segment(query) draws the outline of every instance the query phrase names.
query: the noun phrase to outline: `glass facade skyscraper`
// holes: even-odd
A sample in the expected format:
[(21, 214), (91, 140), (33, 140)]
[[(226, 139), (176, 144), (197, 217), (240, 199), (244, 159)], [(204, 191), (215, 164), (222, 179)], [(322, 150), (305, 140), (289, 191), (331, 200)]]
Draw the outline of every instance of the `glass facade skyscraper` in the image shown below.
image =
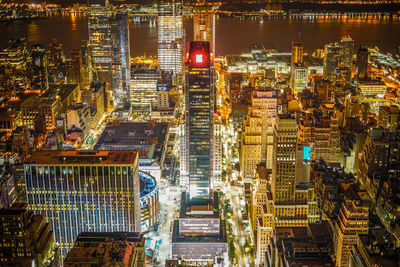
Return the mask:
[(210, 198), (210, 180), (212, 176), (213, 162), (213, 137), (214, 131), (213, 127), (214, 117), (214, 68), (213, 59), (210, 53), (210, 47), (209, 42), (199, 41), (191, 42), (188, 57), (186, 61), (185, 105), (186, 155), (186, 159), (189, 177), (189, 198)]
[(340, 47), (339, 43), (333, 43), (325, 45), (324, 55), (323, 68), (323, 74), (324, 78), (329, 80), (332, 81), (336, 78), (336, 68), (338, 67), (340, 60)]
[(354, 41), (350, 36), (346, 36), (344, 37), (343, 37), (340, 43), (341, 48), (340, 57), (340, 66), (351, 69), (353, 64), (354, 45)]
[(173, 71), (175, 75), (182, 74), (183, 62), (183, 25), (182, 6), (182, 2), (178, 0), (159, 0), (158, 3), (158, 65), (162, 71)]
[(124, 13), (119, 13), (114, 16), (111, 22), (112, 50), (112, 82), (114, 107), (123, 106), (124, 103), (129, 103), (130, 97), (130, 51), (129, 23), (128, 15)]
[(108, 4), (108, 0), (89, 0), (88, 19), (89, 44), (92, 60), (92, 64), (97, 73), (97, 78), (101, 81), (111, 83), (112, 71), (112, 50), (111, 27), (110, 18), (111, 20), (111, 10)]
[(82, 232), (112, 232), (119, 231), (140, 232), (140, 184), (138, 170), (138, 156), (136, 151), (36, 151), (24, 165), (24, 171), (27, 194), (27, 200), (31, 210), (38, 214), (42, 214), (46, 216), (55, 236), (55, 241), (59, 243), (61, 256), (65, 256), (73, 246), (76, 237)]

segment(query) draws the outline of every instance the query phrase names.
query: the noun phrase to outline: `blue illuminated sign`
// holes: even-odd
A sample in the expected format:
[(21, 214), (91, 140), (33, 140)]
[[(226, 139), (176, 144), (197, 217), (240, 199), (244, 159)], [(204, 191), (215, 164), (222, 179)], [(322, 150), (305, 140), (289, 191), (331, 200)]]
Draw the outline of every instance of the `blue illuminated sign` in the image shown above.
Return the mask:
[(306, 145), (303, 149), (303, 160), (309, 161), (311, 158), (311, 147), (307, 146)]

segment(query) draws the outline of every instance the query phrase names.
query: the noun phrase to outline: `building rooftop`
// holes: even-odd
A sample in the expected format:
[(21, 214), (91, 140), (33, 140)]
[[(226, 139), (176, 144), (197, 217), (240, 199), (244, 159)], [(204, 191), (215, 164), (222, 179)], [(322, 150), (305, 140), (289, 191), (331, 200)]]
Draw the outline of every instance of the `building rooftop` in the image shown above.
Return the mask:
[[(144, 238), (140, 233), (132, 232), (85, 232), (78, 235), (76, 240), (74, 246), (68, 254), (64, 262), (64, 266), (103, 266), (111, 264), (117, 264), (109, 266), (131, 266), (133, 261), (135, 260), (134, 255), (135, 255), (134, 250), (139, 247), (144, 248)], [(118, 265), (122, 263), (125, 265)]]
[(56, 151), (37, 151), (33, 152), (31, 157), (24, 164), (36, 164), (40, 165), (45, 164), (52, 164), (56, 165), (61, 164), (76, 164), (80, 165), (89, 164), (135, 164), (137, 155), (137, 151), (126, 150), (122, 151), (73, 151), (60, 150)]
[(219, 218), (219, 209), (217, 192), (214, 192), (214, 197), (207, 199), (188, 199), (188, 194), (183, 191), (181, 199), (180, 218)]
[(220, 220), (220, 234), (218, 235), (180, 235), (179, 232), (179, 220), (174, 220), (173, 226), (172, 237), (172, 242), (175, 243), (227, 243), (226, 228), (225, 222), (224, 220)]
[(98, 150), (137, 150), (141, 159), (152, 159), (161, 162), (166, 148), (166, 142), (168, 134), (168, 123), (162, 123), (148, 122), (144, 123), (136, 122), (123, 122), (115, 121), (107, 124), (107, 125), (93, 149)]
[(52, 94), (49, 92), (45, 92), (44, 94), (40, 96), (36, 95), (33, 95), (24, 101), (23, 102), (21, 106), (27, 106), (31, 107), (34, 106), (38, 107), (42, 105), (53, 105), (58, 102), (59, 96)]

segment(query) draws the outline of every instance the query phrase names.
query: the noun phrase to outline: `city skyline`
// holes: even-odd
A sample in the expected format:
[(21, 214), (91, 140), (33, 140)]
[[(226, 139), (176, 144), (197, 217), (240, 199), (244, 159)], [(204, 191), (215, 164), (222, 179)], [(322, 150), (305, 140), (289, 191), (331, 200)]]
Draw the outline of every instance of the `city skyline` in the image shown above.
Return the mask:
[(18, 4), (0, 3), (0, 30), (8, 39), (0, 49), (0, 243), (0, 263), (6, 266), (201, 266), (265, 266), (396, 267), (400, 261), (400, 45), (396, 29), (400, 29), (400, 7), (393, 3), (309, 1), (262, 1), (188, 2), (176, 0), (160, 0), (152, 4), (136, 4), (103, 0), (90, 0), (86, 3), (66, 7), (56, 4)]

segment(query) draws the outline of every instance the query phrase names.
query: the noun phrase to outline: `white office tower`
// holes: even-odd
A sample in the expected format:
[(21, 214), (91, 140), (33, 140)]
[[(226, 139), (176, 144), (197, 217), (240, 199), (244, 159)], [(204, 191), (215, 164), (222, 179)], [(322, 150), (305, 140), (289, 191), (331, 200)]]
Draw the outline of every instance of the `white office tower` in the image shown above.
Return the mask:
[(179, 133), (180, 161), (180, 186), (185, 189), (188, 189), (189, 183), (188, 171), (187, 167), (186, 158), (186, 147), (185, 128), (185, 123), (181, 123), (179, 126)]
[(173, 71), (175, 75), (182, 74), (183, 62), (183, 28), (182, 5), (181, 1), (171, 0), (172, 1), (164, 0), (159, 0), (158, 3), (158, 65), (162, 71)]

